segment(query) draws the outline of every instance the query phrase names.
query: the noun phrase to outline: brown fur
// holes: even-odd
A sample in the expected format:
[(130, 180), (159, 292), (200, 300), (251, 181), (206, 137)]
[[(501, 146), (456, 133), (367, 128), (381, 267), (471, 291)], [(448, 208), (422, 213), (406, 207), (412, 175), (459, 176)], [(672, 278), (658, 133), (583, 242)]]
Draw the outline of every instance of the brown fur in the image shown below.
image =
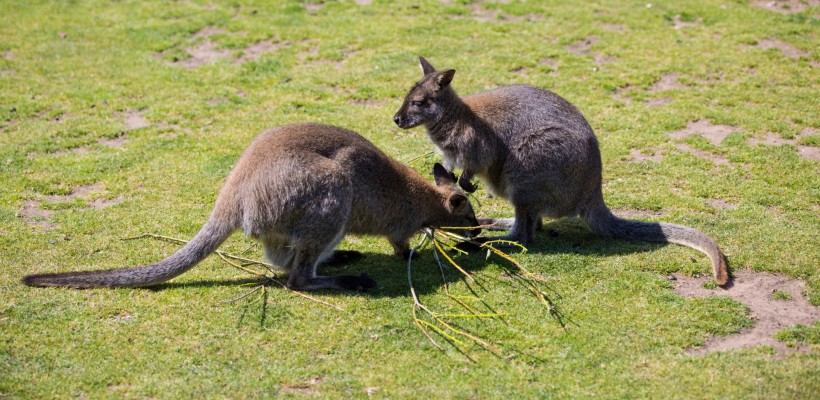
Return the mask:
[[(413, 170), (392, 159), (358, 134), (341, 128), (315, 124), (299, 124), (277, 128), (260, 134), (238, 160), (219, 195), (210, 218), (196, 236), (178, 252), (155, 264), (118, 270), (31, 275), (22, 279), (25, 284), (33, 286), (102, 287), (132, 287), (147, 286), (166, 281), (188, 270), (213, 251), (236, 229), (261, 242), (267, 258), (275, 265), (289, 271), (288, 286), (299, 290), (331, 289), (365, 289), (374, 287), (376, 282), (367, 276), (316, 276), (316, 266), (325, 261), (349, 257), (351, 252), (334, 253), (333, 249), (346, 234), (378, 235), (387, 237), (398, 255), (409, 255), (409, 238), (421, 229), (430, 226), (478, 226), (471, 206), (451, 175), (439, 164), (434, 168), (435, 186)], [(478, 234), (475, 228), (467, 234)]]
[(458, 182), (466, 191), (475, 191), (475, 186), (469, 181), (475, 176), (481, 179), (493, 194), (509, 200), (515, 208), (515, 220), (489, 220), (494, 224), (512, 230), (505, 238), (526, 244), (531, 243), (544, 215), (551, 218), (579, 215), (591, 230), (604, 236), (681, 244), (700, 250), (711, 258), (716, 282), (722, 286), (728, 282), (726, 259), (713, 240), (695, 229), (667, 223), (650, 223), (616, 218), (605, 204), (602, 193), (602, 163), (597, 139), (587, 121), (573, 105), (554, 93), (528, 85), (512, 85), (461, 98), (450, 86), (455, 70), (438, 71), (424, 59), (420, 58), (424, 76), (409, 92), (393, 120), (403, 129), (424, 125), (431, 140), (444, 156), (444, 166), (449, 170), (455, 167), (463, 169)]

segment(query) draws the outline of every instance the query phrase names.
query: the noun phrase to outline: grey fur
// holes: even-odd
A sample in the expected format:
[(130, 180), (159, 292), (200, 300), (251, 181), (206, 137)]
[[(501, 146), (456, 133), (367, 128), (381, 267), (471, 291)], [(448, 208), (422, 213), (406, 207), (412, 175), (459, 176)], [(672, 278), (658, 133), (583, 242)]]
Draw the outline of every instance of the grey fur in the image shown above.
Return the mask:
[[(260, 134), (238, 160), (219, 195), (209, 220), (192, 240), (176, 253), (157, 263), (119, 270), (30, 275), (22, 279), (23, 283), (33, 286), (96, 287), (136, 287), (153, 285), (170, 279), (190, 269), (214, 250), (237, 228), (262, 243), (267, 258), (274, 264), (290, 272), (287, 285), (294, 289), (306, 290), (325, 289), (366, 289), (376, 286), (370, 276), (316, 276), (316, 267), (324, 261), (334, 258), (334, 248), (346, 234), (378, 235), (387, 237), (397, 254), (406, 257), (409, 253), (409, 238), (422, 228), (430, 226), (478, 226), (471, 205), (448, 171), (438, 164), (434, 169), (436, 185), (426, 180), (413, 170), (390, 158), (360, 135), (341, 128), (315, 124), (298, 124), (277, 128)], [(474, 235), (480, 231), (472, 228), (463, 234)]]
[[(591, 230), (604, 236), (680, 244), (694, 248), (708, 255), (712, 262), (716, 282), (722, 286), (728, 282), (726, 259), (713, 240), (695, 229), (667, 223), (648, 223), (615, 217), (605, 204), (602, 193), (602, 163), (597, 139), (583, 115), (571, 104), (555, 93), (527, 85), (511, 85), (461, 98), (450, 86), (455, 70), (438, 71), (421, 56), (420, 61), (424, 76), (409, 92), (394, 119), (399, 127), (407, 129), (424, 124), (431, 141), (444, 155), (444, 166), (450, 170), (455, 167), (463, 169), (458, 182), (467, 192), (476, 190), (470, 180), (477, 175), (493, 195), (509, 200), (515, 208), (515, 219), (510, 233), (502, 238), (530, 244), (543, 217), (580, 216)], [(489, 221), (505, 228), (505, 221)]]

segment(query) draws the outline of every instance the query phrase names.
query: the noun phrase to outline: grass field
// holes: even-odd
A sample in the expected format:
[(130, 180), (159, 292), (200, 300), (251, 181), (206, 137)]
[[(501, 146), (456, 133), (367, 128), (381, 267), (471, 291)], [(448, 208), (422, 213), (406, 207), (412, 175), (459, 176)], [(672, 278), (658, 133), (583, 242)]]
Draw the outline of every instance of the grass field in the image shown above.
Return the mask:
[[(550, 220), (527, 251), (510, 254), (541, 281), (535, 284), (554, 304), (551, 312), (509, 263), (495, 255), (451, 255), (474, 279), (447, 267), (445, 285), (429, 247), (413, 263), (413, 283), (422, 303), (438, 313), (465, 314), (453, 296), (482, 313), (504, 314), (496, 318), (444, 318), (497, 348), (498, 355), (463, 337), (457, 343), (429, 329), (438, 349), (414, 323), (406, 263), (392, 255), (389, 244), (380, 238), (348, 237), (340, 247), (366, 252), (364, 261), (323, 270), (329, 274), (370, 274), (381, 286), (367, 293), (317, 292), (311, 300), (274, 284), (228, 304), (258, 286), (256, 278), (211, 256), (190, 272), (156, 288), (103, 290), (33, 289), (18, 283), (23, 274), (121, 267), (156, 262), (180, 246), (156, 239), (120, 240), (149, 233), (187, 239), (199, 231), (232, 164), (255, 136), (267, 128), (295, 122), (322, 122), (354, 130), (428, 177), (436, 157), (422, 129), (401, 130), (390, 120), (408, 89), (422, 76), (416, 59), (421, 54), (438, 67), (457, 69), (453, 85), (462, 96), (515, 82), (551, 89), (578, 106), (600, 139), (604, 165), (604, 194), (609, 206), (624, 216), (694, 226), (715, 238), (728, 256), (732, 271), (793, 281), (795, 290), (778, 286), (757, 293), (788, 309), (815, 311), (820, 303), (820, 45), (819, 1), (541, 1), (325, 1), (3, 1), (0, 17), (0, 364), (0, 398), (480, 398), (813, 398), (820, 389), (820, 324), (809, 321), (766, 333), (773, 344), (715, 352), (701, 351), (711, 341), (752, 330), (759, 319), (752, 306), (730, 296), (685, 297), (675, 291), (681, 281), (711, 274), (708, 258), (689, 248), (599, 238), (574, 219)], [(473, 200), (480, 216), (511, 216), (512, 207), (480, 190)], [(261, 250), (237, 233), (221, 249), (261, 260)]]

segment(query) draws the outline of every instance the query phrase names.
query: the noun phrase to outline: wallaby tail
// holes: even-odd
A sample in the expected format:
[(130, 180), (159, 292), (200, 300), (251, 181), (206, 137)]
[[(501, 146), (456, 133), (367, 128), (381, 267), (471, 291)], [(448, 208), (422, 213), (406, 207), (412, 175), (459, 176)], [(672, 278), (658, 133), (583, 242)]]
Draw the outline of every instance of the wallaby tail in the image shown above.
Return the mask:
[(152, 285), (166, 281), (181, 274), (190, 269), (221, 245), (224, 240), (232, 233), (235, 228), (232, 224), (217, 220), (213, 215), (191, 241), (175, 253), (161, 261), (147, 265), (122, 269), (29, 275), (22, 278), (22, 283), (30, 286), (47, 287), (51, 286), (79, 288), (114, 287), (140, 287)]
[(728, 281), (727, 262), (725, 257), (714, 240), (705, 234), (695, 229), (679, 225), (667, 223), (654, 223), (623, 219), (614, 216), (602, 201), (598, 204), (583, 211), (581, 215), (588, 227), (594, 232), (609, 237), (679, 244), (701, 251), (709, 257), (712, 263), (715, 282), (721, 286), (725, 285)]

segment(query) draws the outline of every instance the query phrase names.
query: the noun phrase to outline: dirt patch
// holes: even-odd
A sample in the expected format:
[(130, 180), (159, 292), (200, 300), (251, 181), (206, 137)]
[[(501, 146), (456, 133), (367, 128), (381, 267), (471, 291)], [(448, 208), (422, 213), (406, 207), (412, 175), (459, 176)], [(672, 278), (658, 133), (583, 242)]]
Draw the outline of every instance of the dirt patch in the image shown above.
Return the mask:
[(65, 113), (63, 114), (59, 114), (49, 119), (50, 122), (58, 122), (74, 118), (76, 116), (73, 114), (69, 113)]
[(695, 21), (684, 21), (680, 15), (675, 15), (672, 20), (672, 24), (674, 29), (679, 29), (692, 27), (696, 27), (702, 24), (703, 20), (702, 18), (699, 18)]
[(15, 59), (17, 58), (15, 54), (12, 51), (8, 50), (6, 51), (4, 51), (3, 56), (7, 59)]
[(280, 49), (288, 46), (289, 42), (275, 42), (271, 39), (253, 44), (246, 47), (242, 50), (242, 55), (234, 62), (240, 63), (253, 60), (260, 58), (262, 54)]
[(323, 8), (324, 4), (322, 3), (305, 3), (305, 8), (308, 13), (312, 14), (316, 14), (317, 12)]
[(288, 393), (297, 393), (301, 395), (314, 396), (321, 394), (321, 392), (315, 387), (325, 381), (325, 378), (321, 377), (317, 377), (309, 380), (303, 383), (289, 384), (282, 384), (281, 387), (282, 391)]
[[(50, 221), (51, 217), (58, 211), (53, 210), (49, 210), (41, 208), (42, 202), (59, 203), (65, 203), (80, 198), (88, 198), (90, 193), (103, 190), (102, 186), (96, 184), (73, 187), (71, 194), (67, 195), (49, 195), (39, 196), (38, 200), (26, 200), (18, 215), (31, 226), (37, 226), (46, 230), (51, 230), (58, 227)], [(90, 200), (88, 206), (81, 209), (82, 210), (106, 208), (120, 203), (124, 200), (121, 196), (114, 199), (104, 199), (98, 198)]]
[(732, 209), (737, 209), (738, 207), (737, 205), (729, 203), (723, 200), (719, 199), (710, 199), (706, 201), (708, 205), (714, 208), (723, 210)]
[(101, 138), (96, 141), (103, 146), (114, 148), (119, 148), (123, 146), (128, 140), (125, 134), (114, 138)]
[(815, 134), (816, 130), (809, 128), (803, 130), (797, 138), (793, 139), (786, 139), (775, 133), (767, 132), (765, 137), (762, 139), (756, 138), (752, 138), (748, 141), (750, 145), (755, 145), (759, 144), (771, 146), (774, 145), (790, 145), (796, 147), (799, 156), (805, 159), (816, 161), (820, 161), (820, 148), (811, 146), (807, 146), (798, 144), (798, 139), (805, 134), (806, 136)]
[(381, 102), (380, 102), (373, 100), (352, 99), (347, 101), (348, 104), (357, 106), (372, 107), (377, 107), (381, 105)]
[(670, 103), (674, 100), (673, 99), (668, 97), (664, 97), (660, 98), (655, 98), (647, 100), (646, 105), (650, 107), (660, 107)]
[(674, 139), (682, 139), (692, 135), (700, 135), (716, 146), (720, 145), (726, 136), (736, 131), (737, 129), (731, 126), (723, 125), (713, 125), (707, 120), (699, 120), (695, 121), (690, 121), (684, 129), (667, 134)]
[(664, 211), (643, 210), (637, 209), (611, 209), (612, 213), (619, 217), (629, 219), (638, 218), (642, 218), (657, 217), (665, 215), (667, 213)]
[[(55, 156), (60, 156), (68, 154), (84, 154), (89, 152), (89, 150), (85, 147), (76, 147), (78, 148), (73, 148), (68, 150), (58, 151), (52, 154)], [(31, 153), (33, 154), (29, 154), (29, 158), (31, 158), (38, 155), (37, 153)]]
[(372, 0), (355, 0), (355, 4), (359, 5), (360, 6), (370, 5), (372, 4)]
[(657, 93), (670, 90), (679, 89), (686, 89), (686, 87), (677, 81), (679, 74), (674, 72), (672, 73), (667, 73), (662, 75), (659, 80), (650, 87), (647, 91), (650, 93)]
[[(786, 277), (781, 275), (755, 272), (750, 270), (736, 271), (730, 288), (707, 289), (703, 287), (705, 281), (711, 281), (711, 277), (693, 278), (674, 273), (676, 279), (675, 292), (685, 297), (704, 297), (718, 295), (728, 296), (750, 307), (750, 316), (756, 322), (754, 327), (743, 329), (740, 333), (722, 337), (708, 337), (705, 346), (687, 350), (691, 354), (703, 354), (717, 351), (768, 345), (773, 346), (779, 355), (790, 352), (811, 350), (808, 346), (789, 347), (773, 338), (774, 333), (784, 328), (798, 324), (811, 324), (820, 319), (820, 308), (811, 305), (802, 294), (807, 288), (803, 281)], [(774, 299), (772, 295), (776, 291), (789, 293), (791, 300)]]
[[(485, 3), (493, 3), (490, 1), (480, 1), (469, 4), (469, 7), (472, 13), (471, 18), (479, 22), (500, 22), (507, 23), (537, 20), (541, 18), (539, 15), (533, 14), (529, 14), (525, 16), (518, 16), (507, 14), (499, 10), (493, 9), (486, 9), (481, 5)], [(510, 2), (502, 0), (494, 2), (505, 4)]]
[(621, 101), (629, 105), (633, 104), (632, 103), (632, 98), (628, 97), (628, 93), (632, 92), (633, 87), (629, 86), (625, 86), (617, 89), (611, 96), (615, 99)]
[(820, 1), (816, 0), (779, 0), (775, 1), (757, 1), (752, 5), (783, 14), (793, 14), (802, 12), (809, 6), (816, 6), (820, 5)]
[[(200, 43), (193, 47), (184, 49), (188, 54), (189, 58), (182, 60), (175, 60), (167, 63), (189, 69), (193, 69), (205, 64), (210, 63), (223, 58), (228, 58), (236, 51), (229, 49), (217, 49), (216, 44), (209, 39), (212, 36), (218, 34), (227, 34), (231, 33), (221, 28), (211, 27), (206, 27), (190, 36), (194, 40), (204, 39)], [(263, 54), (289, 45), (289, 42), (277, 42), (271, 39), (252, 44), (240, 50), (242, 55), (232, 61), (236, 64), (258, 59)], [(245, 34), (241, 32), (232, 33), (243, 37)], [(160, 52), (158, 56), (163, 55)]]
[(592, 45), (599, 41), (599, 37), (594, 35), (574, 42), (568, 45), (564, 46), (566, 50), (577, 56), (585, 56), (590, 53), (590, 49)]
[(626, 30), (626, 26), (621, 24), (600, 23), (599, 26), (604, 29), (608, 31), (615, 32), (625, 32)]
[(764, 39), (758, 41), (756, 47), (763, 49), (770, 49), (774, 48), (779, 50), (786, 56), (794, 59), (798, 59), (807, 55), (808, 53), (802, 50), (796, 48), (788, 44), (778, 40), (770, 39)]
[(678, 150), (684, 152), (691, 154), (699, 158), (707, 159), (713, 161), (717, 165), (729, 165), (729, 160), (722, 156), (701, 151), (683, 143), (674, 144)]
[(611, 63), (617, 60), (615, 57), (609, 56), (604, 56), (604, 55), (600, 53), (596, 53), (593, 58), (594, 62), (599, 65), (601, 65)]
[(630, 155), (629, 160), (632, 162), (644, 162), (649, 161), (654, 162), (658, 162), (662, 160), (663, 156), (658, 149), (652, 149), (652, 154), (645, 154), (637, 149), (630, 149)]
[(17, 214), (31, 226), (37, 226), (45, 230), (52, 230), (58, 226), (50, 222), (51, 217), (55, 211), (51, 210), (44, 210), (39, 207), (41, 203), (37, 201), (29, 200), (24, 202), (23, 209)]
[(116, 113), (115, 115), (119, 117), (124, 118), (124, 130), (127, 131), (139, 129), (147, 127), (151, 125), (150, 122), (145, 119), (141, 111), (130, 110), (124, 113)]

